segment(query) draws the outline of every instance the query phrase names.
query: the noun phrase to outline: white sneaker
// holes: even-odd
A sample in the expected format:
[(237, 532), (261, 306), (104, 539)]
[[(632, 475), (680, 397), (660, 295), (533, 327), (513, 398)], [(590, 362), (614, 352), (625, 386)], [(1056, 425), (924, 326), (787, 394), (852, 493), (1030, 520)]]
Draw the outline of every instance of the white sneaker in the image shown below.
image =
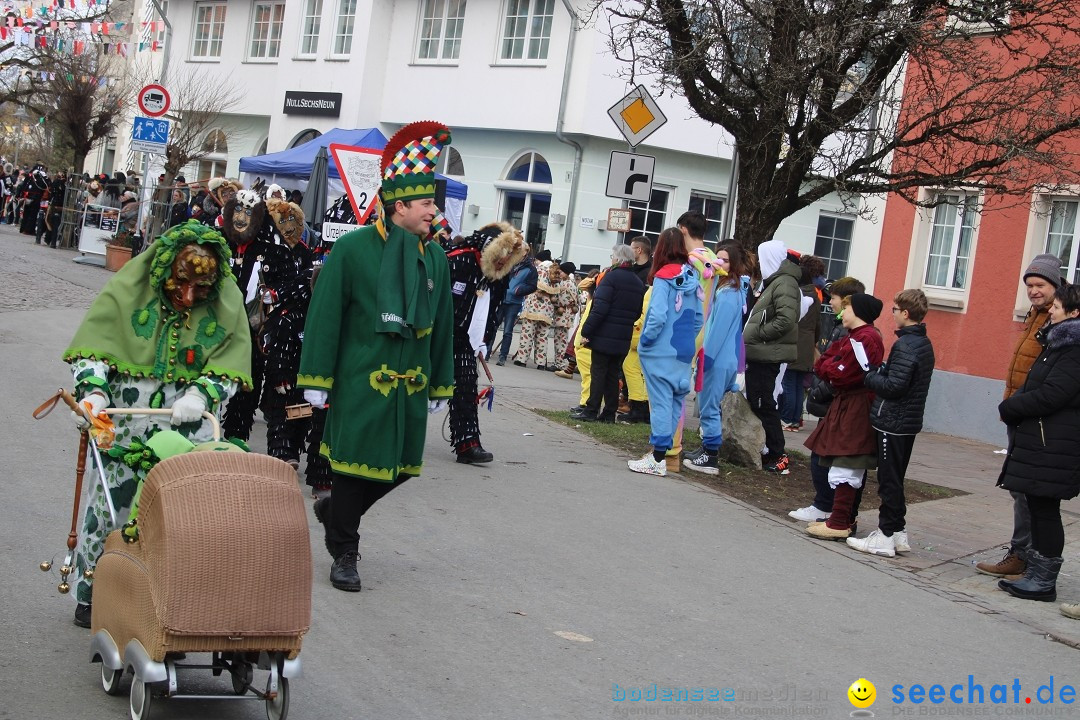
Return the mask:
[(812, 505), (789, 512), (788, 516), (798, 521), (807, 523), (822, 522), (826, 520), (830, 513), (819, 509), (813, 505)]
[(848, 546), (861, 552), (888, 557), (895, 557), (896, 552), (895, 543), (895, 535), (891, 537), (885, 536), (880, 530), (876, 529), (866, 537), (861, 539), (850, 537), (846, 539)]
[(653, 454), (650, 452), (644, 455), (641, 459), (628, 461), (628, 465), (629, 469), (635, 472), (660, 476), (666, 476), (667, 472), (666, 462), (664, 460), (658, 461), (654, 459)]
[(898, 553), (907, 553), (911, 551), (907, 531), (903, 530), (894, 533), (893, 538), (895, 546), (895, 551)]

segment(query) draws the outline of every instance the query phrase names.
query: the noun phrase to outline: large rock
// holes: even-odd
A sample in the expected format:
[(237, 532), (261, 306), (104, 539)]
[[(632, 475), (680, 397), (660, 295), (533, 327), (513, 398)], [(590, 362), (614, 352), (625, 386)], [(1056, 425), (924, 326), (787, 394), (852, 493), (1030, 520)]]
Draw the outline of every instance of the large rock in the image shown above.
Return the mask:
[(765, 434), (760, 421), (752, 411), (747, 399), (741, 393), (729, 392), (724, 395), (721, 403), (722, 419), (722, 443), (719, 454), (721, 459), (736, 465), (756, 469), (761, 469), (761, 450), (765, 444)]

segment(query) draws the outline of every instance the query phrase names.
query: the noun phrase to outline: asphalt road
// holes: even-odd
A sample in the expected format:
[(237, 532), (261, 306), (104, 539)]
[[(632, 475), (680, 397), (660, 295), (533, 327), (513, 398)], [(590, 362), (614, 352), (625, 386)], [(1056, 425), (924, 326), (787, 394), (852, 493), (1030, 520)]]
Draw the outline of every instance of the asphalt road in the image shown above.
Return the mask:
[[(624, 457), (534, 415), (528, 407), (569, 405), (576, 385), (528, 369), (493, 368), (499, 388), (495, 413), (483, 413), (484, 444), (497, 455), (494, 464), (480, 468), (457, 465), (440, 435), (441, 417), (429, 422), (426, 473), (386, 497), (366, 518), (362, 530), (361, 594), (332, 590), (319, 528), (309, 510), (315, 568), (312, 626), (302, 653), (305, 676), (292, 684), (291, 718), (562, 718), (666, 715), (748, 717), (846, 717), (853, 711), (846, 688), (861, 676), (877, 684), (876, 716), (974, 711), (1015, 716), (1058, 710), (1061, 717), (1080, 715), (1068, 705), (1039, 705), (1035, 690), (1054, 677), (1055, 693), (1080, 681), (1077, 651), (1038, 636), (1021, 626), (827, 551), (789, 526), (686, 481), (628, 473)], [(77, 439), (65, 412), (34, 422), (30, 410), (71, 377), (59, 357), (94, 293), (110, 276), (103, 270), (74, 265), (71, 252), (44, 249), (6, 227), (0, 227), (0, 360), (5, 427), (0, 447), (7, 499), (0, 507), (0, 608), (5, 651), (0, 659), (0, 718), (121, 719), (127, 712), (126, 696), (106, 697), (88, 660), (88, 632), (70, 624), (74, 601), (54, 590), (58, 577), (38, 571), (38, 562), (61, 553), (68, 531)], [(1008, 705), (893, 704), (893, 686), (963, 684), (966, 704), (968, 675), (990, 695), (992, 684), (1008, 685)], [(157, 701), (153, 718), (264, 718), (260, 702)], [(717, 701), (633, 702), (635, 689), (648, 692), (656, 688), (716, 689)], [(206, 675), (183, 681), (184, 687), (224, 692), (228, 683)], [(1014, 677), (1020, 681), (1019, 704), (1012, 704)]]

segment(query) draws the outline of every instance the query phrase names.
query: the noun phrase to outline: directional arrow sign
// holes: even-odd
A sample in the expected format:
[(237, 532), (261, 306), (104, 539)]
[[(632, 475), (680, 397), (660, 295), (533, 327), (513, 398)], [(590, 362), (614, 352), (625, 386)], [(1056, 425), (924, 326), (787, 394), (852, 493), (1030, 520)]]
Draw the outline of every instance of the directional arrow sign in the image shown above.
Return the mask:
[(655, 157), (651, 156), (613, 151), (610, 159), (606, 190), (605, 194), (610, 197), (645, 202), (650, 201), (655, 165)]

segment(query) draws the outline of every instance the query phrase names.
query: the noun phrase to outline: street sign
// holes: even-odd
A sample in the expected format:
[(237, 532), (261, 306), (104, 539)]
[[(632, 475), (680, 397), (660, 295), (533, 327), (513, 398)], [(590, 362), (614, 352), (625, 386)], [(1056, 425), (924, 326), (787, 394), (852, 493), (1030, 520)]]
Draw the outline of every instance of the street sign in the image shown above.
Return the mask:
[(164, 114), (168, 111), (171, 101), (169, 94), (163, 86), (155, 84), (144, 86), (139, 92), (137, 98), (137, 103), (140, 111), (144, 114), (150, 117), (158, 117)]
[(668, 121), (644, 86), (639, 85), (607, 111), (629, 144), (633, 147), (639, 144)]
[(616, 208), (609, 208), (608, 213), (606, 227), (608, 231), (619, 232), (629, 232), (631, 228), (631, 216), (632, 212), (630, 209)]
[(382, 150), (350, 146), (332, 143), (328, 146), (337, 167), (356, 217), (358, 225), (364, 225), (375, 206), (375, 197), (381, 185), (380, 163)]
[(609, 197), (646, 202), (650, 201), (655, 167), (655, 157), (651, 156), (613, 151), (610, 160), (605, 194)]
[(166, 120), (135, 116), (133, 124), (131, 147), (133, 151), (164, 155), (168, 141), (170, 126), (170, 121)]

